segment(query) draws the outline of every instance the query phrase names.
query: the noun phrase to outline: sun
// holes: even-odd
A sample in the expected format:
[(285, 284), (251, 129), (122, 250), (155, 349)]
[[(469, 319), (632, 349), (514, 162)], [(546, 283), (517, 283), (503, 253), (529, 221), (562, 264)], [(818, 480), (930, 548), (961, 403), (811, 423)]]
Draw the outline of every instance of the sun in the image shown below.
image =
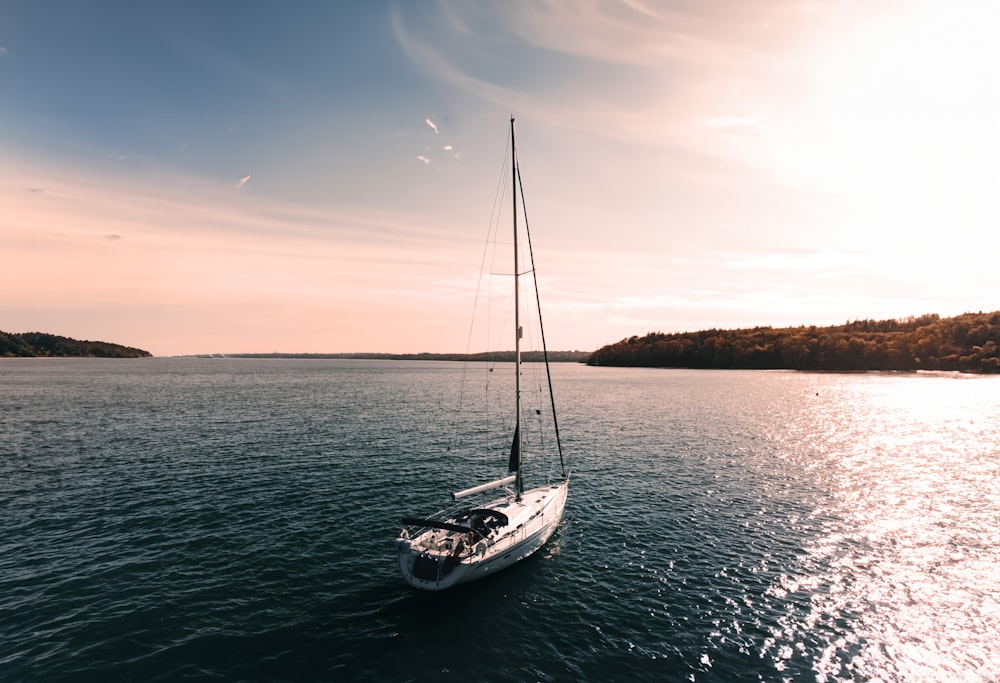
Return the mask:
[(999, 179), (996, 161), (1000, 146), (1000, 82), (995, 73), (1000, 61), (1000, 43), (994, 39), (1000, 27), (1000, 4), (973, 1), (960, 3), (927, 2), (900, 13), (870, 18), (836, 34), (811, 61), (810, 90), (801, 117), (778, 156), (799, 181), (865, 203), (911, 203), (919, 195), (922, 212), (973, 199)]
[(994, 199), (1000, 187), (1000, 61), (1000, 4), (972, 0), (963, 3), (927, 2), (829, 27), (803, 57), (808, 85), (793, 118), (771, 141), (770, 149), (777, 172), (791, 183), (820, 191), (837, 203), (839, 221), (855, 240), (876, 248), (906, 250), (908, 241), (928, 236), (954, 236), (983, 250), (1000, 246), (995, 227), (1000, 221)]

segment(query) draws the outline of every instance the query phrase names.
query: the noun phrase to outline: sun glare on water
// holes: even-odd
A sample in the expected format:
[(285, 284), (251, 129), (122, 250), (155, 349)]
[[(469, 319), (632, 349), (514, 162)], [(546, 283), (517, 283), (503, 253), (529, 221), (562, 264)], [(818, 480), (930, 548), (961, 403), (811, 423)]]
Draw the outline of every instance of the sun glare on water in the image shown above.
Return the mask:
[(996, 382), (988, 378), (961, 379), (884, 377), (877, 382), (853, 385), (818, 417), (818, 427), (834, 435), (835, 451), (829, 453), (834, 504), (818, 514), (827, 530), (807, 551), (802, 574), (784, 576), (775, 594), (796, 594), (802, 598), (783, 620), (774, 642), (776, 664), (781, 668), (782, 652), (777, 643), (794, 643), (813, 652), (813, 667), (820, 681), (848, 678), (889, 681), (989, 681), (1000, 675), (1000, 665), (990, 658), (1000, 634), (1000, 599), (997, 592), (996, 514), (1000, 500), (1000, 464), (995, 456), (1000, 430), (997, 417), (981, 407), (995, 405)]

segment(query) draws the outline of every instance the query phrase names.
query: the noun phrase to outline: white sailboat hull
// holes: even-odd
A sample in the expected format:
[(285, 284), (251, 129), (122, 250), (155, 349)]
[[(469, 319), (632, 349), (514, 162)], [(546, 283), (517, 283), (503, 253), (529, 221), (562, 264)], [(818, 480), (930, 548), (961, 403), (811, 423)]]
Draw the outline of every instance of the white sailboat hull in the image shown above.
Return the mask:
[(494, 500), (472, 512), (482, 515), (492, 511), (507, 519), (505, 524), (491, 529), (485, 537), (449, 528), (432, 528), (423, 530), (412, 538), (401, 536), (395, 540), (400, 571), (407, 582), (417, 588), (427, 590), (441, 590), (489, 576), (529, 556), (545, 545), (558, 526), (562, 518), (568, 493), (568, 479), (560, 483), (536, 488), (524, 492), (519, 501), (512, 496)]

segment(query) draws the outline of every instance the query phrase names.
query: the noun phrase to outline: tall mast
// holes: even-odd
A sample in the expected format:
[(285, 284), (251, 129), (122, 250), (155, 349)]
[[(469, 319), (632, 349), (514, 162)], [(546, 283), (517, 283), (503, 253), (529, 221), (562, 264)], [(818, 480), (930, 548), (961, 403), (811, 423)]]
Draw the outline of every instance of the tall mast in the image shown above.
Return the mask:
[(516, 483), (517, 499), (520, 500), (523, 487), (522, 467), (523, 457), (522, 447), (523, 443), (520, 430), (521, 412), (521, 400), (520, 377), (521, 354), (520, 349), (522, 333), (520, 322), (519, 301), (519, 272), (518, 249), (517, 210), (517, 182), (518, 176), (514, 129), (515, 117), (511, 116), (511, 152), (513, 215), (514, 288), (515, 320), (515, 409), (516, 423), (513, 448), (517, 449), (518, 456), (517, 465), (517, 479)]

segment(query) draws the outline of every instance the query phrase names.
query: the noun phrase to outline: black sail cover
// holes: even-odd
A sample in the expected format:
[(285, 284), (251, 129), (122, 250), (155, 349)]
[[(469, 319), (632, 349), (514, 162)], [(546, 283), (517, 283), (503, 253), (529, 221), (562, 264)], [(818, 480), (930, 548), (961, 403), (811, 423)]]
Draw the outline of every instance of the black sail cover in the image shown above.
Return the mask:
[(519, 421), (516, 426), (510, 452), (508, 471), (511, 472), (516, 472), (519, 470), (521, 457), (520, 448)]

